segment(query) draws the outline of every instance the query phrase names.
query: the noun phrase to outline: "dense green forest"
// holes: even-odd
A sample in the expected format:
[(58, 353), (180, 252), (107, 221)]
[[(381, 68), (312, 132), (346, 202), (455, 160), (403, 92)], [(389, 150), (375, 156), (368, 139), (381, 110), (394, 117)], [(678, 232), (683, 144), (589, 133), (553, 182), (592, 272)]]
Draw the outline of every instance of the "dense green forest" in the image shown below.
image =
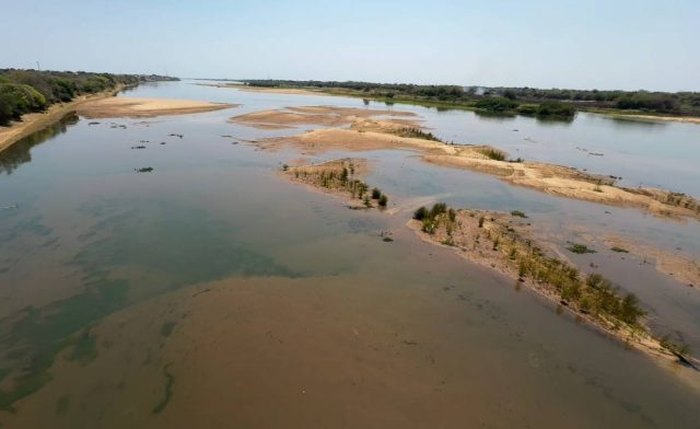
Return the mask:
[(533, 88), (491, 87), (440, 85), (389, 84), (362, 82), (267, 80), (243, 80), (246, 85), (262, 87), (314, 88), (333, 92), (386, 100), (407, 101), (429, 104), (461, 106), (494, 113), (535, 115), (542, 118), (551, 117), (570, 118), (579, 110), (614, 109), (623, 111), (690, 116), (700, 116), (700, 93), (694, 92), (667, 93), (663, 92), (607, 90), (539, 89)]
[(116, 89), (118, 85), (129, 86), (148, 81), (177, 80), (176, 78), (154, 75), (129, 75), (102, 73), (45, 71), (10, 69), (0, 69), (0, 125), (7, 125), (13, 120), (20, 120), (22, 115), (26, 113), (43, 111), (52, 104), (70, 101), (79, 95), (96, 93), (107, 90)]

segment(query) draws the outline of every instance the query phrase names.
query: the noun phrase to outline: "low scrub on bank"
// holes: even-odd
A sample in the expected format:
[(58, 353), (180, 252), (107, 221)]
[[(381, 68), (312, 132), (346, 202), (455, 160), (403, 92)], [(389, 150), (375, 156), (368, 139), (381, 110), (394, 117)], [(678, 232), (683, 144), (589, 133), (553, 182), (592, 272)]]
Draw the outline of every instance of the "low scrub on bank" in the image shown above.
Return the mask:
[(397, 130), (394, 134), (401, 137), (415, 138), (434, 141), (441, 142), (441, 140), (430, 132), (426, 132), (418, 128), (412, 127), (404, 127), (406, 128), (401, 128)]
[(495, 148), (489, 147), (481, 147), (474, 149), (478, 152), (490, 159), (500, 161), (505, 161), (507, 156), (505, 152)]
[(362, 200), (364, 206), (370, 208), (376, 206), (380, 208), (386, 207), (389, 200), (387, 195), (382, 192), (379, 188), (375, 187), (370, 190), (369, 185), (365, 182), (356, 177), (357, 170), (358, 166), (351, 160), (342, 160), (330, 161), (322, 164), (314, 165), (292, 167), (286, 164), (282, 165), (282, 172), (290, 176), (296, 181), (312, 185), (324, 189), (330, 190), (336, 192), (345, 192), (349, 193), (352, 199), (357, 199)]
[(571, 243), (571, 245), (567, 247), (567, 250), (571, 251), (572, 253), (581, 254), (591, 254), (596, 253), (596, 251), (587, 247), (585, 244), (577, 243)]

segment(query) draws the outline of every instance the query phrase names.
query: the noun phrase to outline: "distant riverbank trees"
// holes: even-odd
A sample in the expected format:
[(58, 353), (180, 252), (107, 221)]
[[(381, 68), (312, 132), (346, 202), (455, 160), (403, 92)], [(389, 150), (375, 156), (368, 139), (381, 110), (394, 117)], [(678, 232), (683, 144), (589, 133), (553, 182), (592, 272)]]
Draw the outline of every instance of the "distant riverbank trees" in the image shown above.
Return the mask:
[[(563, 118), (572, 117), (576, 109), (606, 109), (633, 110), (651, 113), (693, 116), (700, 116), (700, 93), (694, 92), (667, 93), (663, 92), (607, 90), (543, 89), (524, 87), (496, 87), (436, 85), (390, 84), (381, 83), (359, 82), (268, 80), (244, 80), (244, 84), (260, 87), (308, 88), (339, 94), (361, 96), (366, 99), (372, 98), (397, 102), (412, 102), (439, 106), (452, 105), (456, 107), (475, 108), (484, 111), (508, 111), (512, 113), (529, 114), (540, 117)], [(517, 103), (517, 107), (510, 107), (503, 99)], [(544, 103), (548, 103), (538, 112), (538, 106)]]
[(573, 118), (576, 113), (576, 109), (573, 104), (565, 102), (547, 100), (537, 104), (520, 104), (512, 98), (496, 96), (482, 97), (475, 105), (478, 112), (497, 114), (510, 115), (519, 114), (527, 116), (534, 116), (541, 119), (551, 119), (568, 120)]
[(71, 101), (77, 96), (96, 93), (117, 88), (118, 85), (131, 86), (145, 81), (178, 80), (176, 78), (154, 75), (127, 75), (103, 73), (46, 71), (10, 69), (0, 69), (0, 125), (7, 125), (14, 120), (20, 120), (23, 114), (43, 111), (52, 104)]

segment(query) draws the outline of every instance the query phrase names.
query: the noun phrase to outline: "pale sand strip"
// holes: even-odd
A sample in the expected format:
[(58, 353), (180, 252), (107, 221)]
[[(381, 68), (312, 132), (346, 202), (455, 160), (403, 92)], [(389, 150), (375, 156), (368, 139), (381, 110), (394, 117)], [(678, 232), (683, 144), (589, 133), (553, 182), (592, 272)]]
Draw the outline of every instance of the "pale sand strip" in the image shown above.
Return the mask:
[(116, 97), (87, 102), (80, 105), (77, 110), (77, 114), (90, 118), (121, 117), (130, 117), (134, 118), (143, 117), (150, 117), (166, 115), (176, 115), (206, 112), (237, 107), (240, 105), (221, 103), (215, 103), (203, 101), (187, 100), (161, 99), (151, 99), (127, 97)]

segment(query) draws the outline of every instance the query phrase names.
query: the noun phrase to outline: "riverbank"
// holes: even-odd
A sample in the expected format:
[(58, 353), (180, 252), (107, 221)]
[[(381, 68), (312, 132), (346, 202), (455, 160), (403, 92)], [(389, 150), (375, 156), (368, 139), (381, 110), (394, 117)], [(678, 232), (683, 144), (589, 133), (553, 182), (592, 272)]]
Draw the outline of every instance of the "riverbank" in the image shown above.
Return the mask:
[(65, 103), (55, 104), (49, 107), (46, 112), (38, 113), (29, 113), (22, 116), (22, 121), (14, 123), (7, 127), (0, 127), (0, 153), (18, 141), (59, 121), (68, 115), (76, 111), (79, 106), (89, 101), (95, 101), (114, 96), (122, 88), (116, 88), (96, 94), (79, 97), (71, 102)]
[[(322, 107), (310, 108), (313, 114), (294, 112), (294, 122), (308, 124), (333, 125), (339, 115), (347, 122), (351, 121), (349, 128), (327, 128), (308, 131), (298, 135), (258, 140), (254, 144), (263, 149), (276, 150), (286, 146), (293, 146), (303, 154), (316, 154), (332, 150), (361, 151), (392, 149), (414, 150), (420, 154), (423, 161), (443, 166), (476, 171), (493, 175), (509, 183), (564, 197), (609, 205), (638, 208), (660, 217), (700, 219), (700, 202), (684, 194), (653, 188), (625, 188), (616, 185), (616, 177), (589, 173), (570, 167), (518, 159), (509, 159), (507, 154), (495, 148), (484, 146), (446, 144), (422, 130), (416, 120), (407, 121), (403, 118), (376, 119), (379, 113), (369, 113), (362, 117), (356, 117), (352, 114), (355, 109), (334, 108), (331, 112)], [(264, 111), (232, 118), (232, 121), (256, 126), (248, 119), (264, 117), (267, 125), (289, 126), (289, 113), (284, 110)], [(341, 116), (346, 109), (347, 115)]]

